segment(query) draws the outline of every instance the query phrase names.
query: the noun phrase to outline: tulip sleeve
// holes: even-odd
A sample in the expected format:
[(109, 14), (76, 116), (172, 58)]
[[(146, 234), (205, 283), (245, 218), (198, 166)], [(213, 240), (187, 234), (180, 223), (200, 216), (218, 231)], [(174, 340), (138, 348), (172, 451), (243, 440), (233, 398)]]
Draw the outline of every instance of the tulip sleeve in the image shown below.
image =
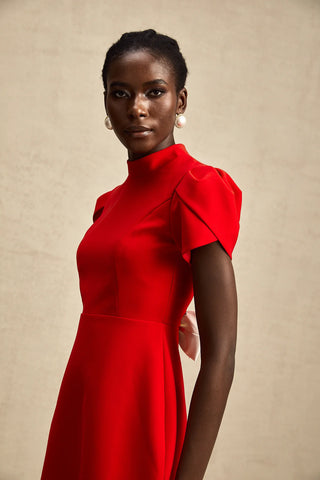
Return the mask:
[(218, 240), (231, 259), (232, 253), (238, 237), (240, 215), (242, 199), (242, 192), (230, 176), (223, 170), (202, 164), (188, 171), (183, 177), (174, 191), (170, 208), (170, 217), (171, 229), (174, 240), (184, 259), (190, 263), (192, 249), (205, 245)]

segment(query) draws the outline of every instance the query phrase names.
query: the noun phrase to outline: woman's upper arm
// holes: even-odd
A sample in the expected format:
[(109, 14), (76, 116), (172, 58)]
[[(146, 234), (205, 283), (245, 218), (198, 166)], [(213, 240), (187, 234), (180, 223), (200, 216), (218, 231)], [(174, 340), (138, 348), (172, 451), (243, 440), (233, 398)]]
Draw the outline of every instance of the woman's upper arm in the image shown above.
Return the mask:
[(191, 263), (193, 282), (195, 304), (201, 347), (201, 362), (208, 360), (213, 361), (224, 361), (229, 358), (233, 362), (236, 344), (237, 320), (237, 297), (235, 280), (233, 268), (231, 260), (229, 256), (222, 247), (218, 240), (206, 245), (196, 248), (191, 251)]

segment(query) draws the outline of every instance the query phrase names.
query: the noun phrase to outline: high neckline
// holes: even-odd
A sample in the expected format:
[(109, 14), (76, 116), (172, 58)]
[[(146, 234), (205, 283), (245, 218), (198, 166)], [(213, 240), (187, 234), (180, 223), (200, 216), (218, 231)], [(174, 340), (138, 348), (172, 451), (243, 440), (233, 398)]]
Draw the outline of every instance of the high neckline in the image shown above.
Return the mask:
[(169, 162), (175, 159), (178, 155), (182, 153), (186, 153), (186, 149), (183, 144), (177, 143), (163, 149), (140, 158), (135, 160), (127, 160), (128, 174), (131, 178), (136, 176), (140, 177), (145, 175), (156, 171), (163, 166)]

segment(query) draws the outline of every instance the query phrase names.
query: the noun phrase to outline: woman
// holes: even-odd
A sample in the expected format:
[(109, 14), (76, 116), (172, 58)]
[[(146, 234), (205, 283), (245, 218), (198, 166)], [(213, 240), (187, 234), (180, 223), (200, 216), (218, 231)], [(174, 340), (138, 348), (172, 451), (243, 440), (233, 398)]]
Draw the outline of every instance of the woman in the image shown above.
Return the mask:
[[(93, 223), (78, 246), (77, 257), (83, 308), (76, 338), (62, 383), (51, 427), (41, 480), (199, 480), (203, 478), (219, 428), (233, 376), (236, 338), (237, 299), (231, 256), (238, 235), (241, 192), (228, 174), (193, 159), (183, 145), (174, 143), (173, 126), (182, 126), (187, 102), (186, 80), (187, 68), (176, 41), (152, 30), (125, 34), (107, 52), (102, 74), (105, 90), (106, 126), (113, 131), (128, 151), (128, 176), (122, 184), (98, 198), (93, 216)], [(183, 329), (180, 322), (194, 294), (201, 345), (201, 366), (195, 386), (187, 420), (182, 372), (178, 344)]]

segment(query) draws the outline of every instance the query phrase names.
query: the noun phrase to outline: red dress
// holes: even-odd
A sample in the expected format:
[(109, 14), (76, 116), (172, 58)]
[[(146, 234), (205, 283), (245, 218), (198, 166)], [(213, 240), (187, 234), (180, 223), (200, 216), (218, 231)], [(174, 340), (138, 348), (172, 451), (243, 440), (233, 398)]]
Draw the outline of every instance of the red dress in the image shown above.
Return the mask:
[(84, 236), (78, 248), (77, 259), (83, 308), (75, 341), (62, 382), (51, 426), (41, 480), (174, 480), (183, 443), (187, 419), (183, 379), (178, 343), (179, 323), (193, 295), (190, 261), (190, 250), (218, 239), (230, 257), (238, 235), (241, 200), (241, 191), (226, 172), (201, 163), (191, 157), (183, 145), (177, 144), (134, 161), (127, 161), (128, 175), (124, 183), (98, 198), (93, 217), (94, 222)]

